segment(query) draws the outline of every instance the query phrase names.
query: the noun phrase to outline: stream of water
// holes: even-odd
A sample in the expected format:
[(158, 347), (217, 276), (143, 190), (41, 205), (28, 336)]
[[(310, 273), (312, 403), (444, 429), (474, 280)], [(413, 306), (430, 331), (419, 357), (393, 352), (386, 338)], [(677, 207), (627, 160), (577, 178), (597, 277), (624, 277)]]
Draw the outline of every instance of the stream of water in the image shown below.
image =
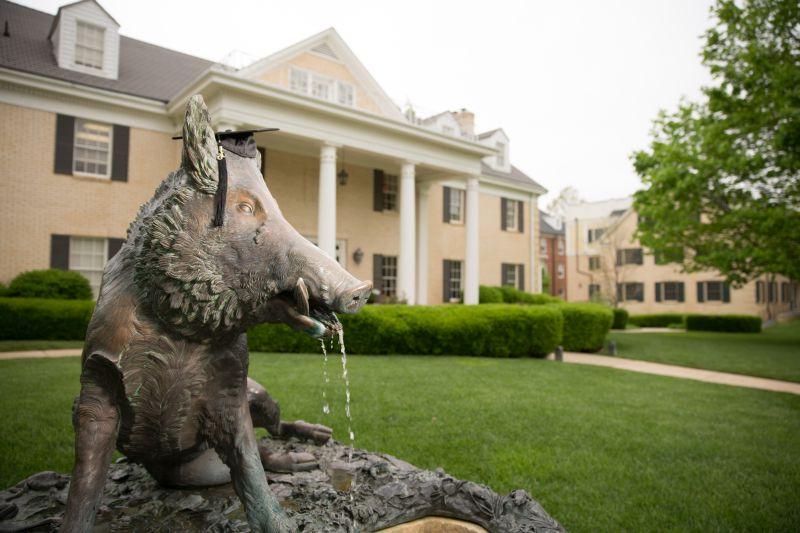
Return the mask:
[(324, 358), (323, 367), (323, 388), (322, 393), (323, 405), (322, 410), (324, 415), (330, 415), (330, 406), (328, 402), (327, 395), (327, 391), (329, 382), (328, 369), (328, 356), (327, 351), (325, 345), (324, 339), (320, 339), (321, 346)]

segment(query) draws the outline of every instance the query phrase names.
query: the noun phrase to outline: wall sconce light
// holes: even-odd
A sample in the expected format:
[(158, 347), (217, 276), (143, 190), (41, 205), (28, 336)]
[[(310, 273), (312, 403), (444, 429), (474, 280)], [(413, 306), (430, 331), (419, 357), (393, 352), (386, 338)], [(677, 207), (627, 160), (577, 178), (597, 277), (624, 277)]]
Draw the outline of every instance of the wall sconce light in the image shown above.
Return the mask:
[(337, 174), (338, 181), (340, 185), (345, 186), (347, 183), (349, 175), (344, 167), (345, 163), (344, 158), (344, 149), (342, 149), (342, 165), (341, 169)]
[(364, 253), (360, 247), (354, 251), (353, 255), (353, 259), (356, 264), (360, 264), (363, 259), (364, 255)]

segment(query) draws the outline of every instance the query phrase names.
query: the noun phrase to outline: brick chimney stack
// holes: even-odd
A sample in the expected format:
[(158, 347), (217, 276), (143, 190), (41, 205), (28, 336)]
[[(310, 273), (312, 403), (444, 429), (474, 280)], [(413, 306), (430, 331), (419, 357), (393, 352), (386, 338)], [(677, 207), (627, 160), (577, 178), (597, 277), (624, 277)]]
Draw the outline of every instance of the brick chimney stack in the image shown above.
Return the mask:
[(459, 124), (461, 130), (464, 135), (474, 136), (474, 113), (462, 107), (459, 111), (450, 112)]

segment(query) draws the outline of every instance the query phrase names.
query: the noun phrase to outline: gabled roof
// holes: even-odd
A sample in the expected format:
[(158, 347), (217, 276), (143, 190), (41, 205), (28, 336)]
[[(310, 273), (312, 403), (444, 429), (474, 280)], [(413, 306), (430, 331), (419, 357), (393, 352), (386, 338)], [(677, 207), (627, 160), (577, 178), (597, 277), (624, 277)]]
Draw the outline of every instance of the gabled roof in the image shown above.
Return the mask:
[(518, 188), (523, 188), (539, 194), (545, 194), (547, 190), (515, 166), (511, 164), (511, 171), (507, 172), (499, 171), (494, 169), (485, 163), (481, 161), (481, 171), (482, 175), (491, 177)]
[(544, 234), (555, 235), (564, 235), (565, 231), (563, 226), (559, 229), (554, 228), (547, 220), (547, 215), (544, 211), (539, 211), (540, 233)]
[(302, 53), (312, 51), (338, 59), (347, 67), (378, 106), (386, 115), (404, 121), (404, 116), (398, 107), (381, 87), (341, 37), (335, 29), (331, 27), (321, 32), (270, 55), (240, 70), (239, 74), (246, 77), (254, 77), (289, 60)]
[(120, 25), (118, 21), (104, 8), (97, 1), (93, 0), (78, 0), (78, 1), (68, 4), (59, 7), (58, 11), (53, 19), (48, 35), (48, 39), (51, 37), (57, 26), (61, 16), (62, 11), (69, 8), (85, 2), (91, 2), (97, 7), (109, 18), (119, 27)]
[(4, 0), (0, 0), (0, 11), (4, 20), (8, 21), (10, 37), (0, 37), (0, 67), (29, 73), (79, 84), (160, 101), (166, 102), (211, 66), (213, 62), (123, 36), (120, 37), (120, 58), (118, 79), (110, 79), (59, 68), (48, 35), (55, 16)]
[(504, 133), (505, 136), (505, 133), (502, 128), (495, 128), (495, 129), (484, 132), (477, 135), (477, 138), (480, 140), (490, 137), (495, 134), (495, 133), (500, 131)]

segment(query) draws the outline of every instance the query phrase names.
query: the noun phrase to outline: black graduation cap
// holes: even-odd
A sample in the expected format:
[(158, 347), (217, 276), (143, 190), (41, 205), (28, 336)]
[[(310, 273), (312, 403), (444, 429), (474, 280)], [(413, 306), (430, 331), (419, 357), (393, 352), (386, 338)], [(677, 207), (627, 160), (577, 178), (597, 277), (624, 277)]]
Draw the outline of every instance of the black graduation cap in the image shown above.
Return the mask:
[[(228, 130), (216, 133), (215, 137), (219, 146), (219, 151), (217, 155), (218, 165), (218, 185), (215, 197), (215, 212), (213, 222), (214, 226), (222, 226), (224, 222), (224, 214), (227, 191), (227, 166), (223, 148), (244, 158), (257, 158), (257, 148), (254, 137), (254, 133), (278, 131), (279, 127), (236, 131)], [(175, 136), (173, 140), (182, 139), (182, 136)]]

